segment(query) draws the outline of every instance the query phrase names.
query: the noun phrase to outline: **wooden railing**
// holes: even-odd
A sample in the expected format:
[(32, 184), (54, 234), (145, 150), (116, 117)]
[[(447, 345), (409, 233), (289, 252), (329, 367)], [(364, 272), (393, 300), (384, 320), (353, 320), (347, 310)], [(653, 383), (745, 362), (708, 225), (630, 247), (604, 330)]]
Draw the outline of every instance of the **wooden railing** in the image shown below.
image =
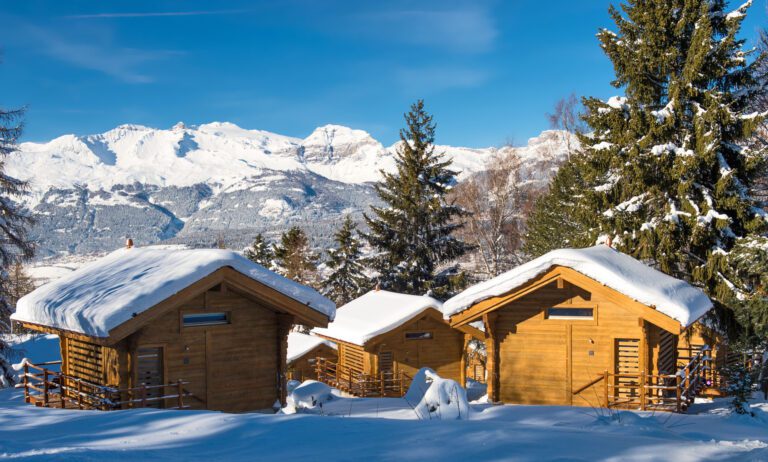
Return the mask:
[(383, 372), (377, 375), (366, 374), (341, 365), (323, 358), (317, 358), (316, 363), (317, 380), (345, 392), (361, 397), (402, 397), (413, 379), (402, 371), (392, 372), (394, 371)]
[(717, 380), (717, 375), (712, 366), (712, 359), (708, 348), (703, 348), (695, 355), (675, 374), (647, 374), (644, 370), (637, 373), (614, 373), (607, 371), (573, 391), (573, 395), (577, 395), (594, 386), (598, 386), (602, 381), (602, 394), (601, 405), (610, 408), (683, 412), (694, 400), (697, 395), (704, 389), (712, 386)]
[(16, 386), (24, 389), (25, 402), (44, 407), (53, 407), (104, 410), (111, 410), (155, 406), (167, 409), (183, 409), (188, 408), (183, 399), (194, 396), (183, 387), (190, 383), (180, 380), (172, 383), (160, 385), (143, 385), (139, 387), (120, 389), (93, 383), (85, 380), (43, 367), (61, 365), (61, 360), (36, 364), (25, 361), (23, 365), (23, 373), (22, 382)]

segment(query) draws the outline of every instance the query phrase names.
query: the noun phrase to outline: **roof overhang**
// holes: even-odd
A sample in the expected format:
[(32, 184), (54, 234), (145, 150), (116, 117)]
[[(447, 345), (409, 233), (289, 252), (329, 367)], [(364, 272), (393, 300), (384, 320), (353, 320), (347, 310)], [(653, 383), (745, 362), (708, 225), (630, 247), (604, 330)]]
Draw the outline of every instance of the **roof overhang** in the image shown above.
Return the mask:
[(693, 321), (687, 325), (683, 325), (677, 320), (657, 310), (653, 307), (645, 305), (601, 283), (570, 268), (556, 265), (545, 272), (521, 285), (502, 295), (485, 299), (451, 316), (449, 320), (451, 326), (457, 328), (481, 319), (486, 315), (499, 309), (555, 281), (560, 285), (564, 280), (588, 292), (596, 292), (620, 305), (637, 311), (639, 316), (652, 323), (676, 335), (685, 330)]

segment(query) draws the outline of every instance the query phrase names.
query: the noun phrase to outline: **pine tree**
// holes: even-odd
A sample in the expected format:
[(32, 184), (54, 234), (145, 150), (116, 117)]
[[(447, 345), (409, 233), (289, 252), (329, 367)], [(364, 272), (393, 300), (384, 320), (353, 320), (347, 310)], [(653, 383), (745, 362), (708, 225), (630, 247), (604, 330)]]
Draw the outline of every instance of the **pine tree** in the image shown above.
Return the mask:
[(365, 238), (378, 253), (372, 261), (372, 267), (379, 274), (378, 279), (382, 288), (408, 294), (423, 294), (430, 290), (436, 297), (446, 297), (465, 278), (450, 263), (468, 251), (469, 246), (452, 235), (462, 224), (460, 220), (465, 213), (460, 207), (448, 202), (447, 195), (455, 182), (455, 173), (450, 169), (451, 161), (443, 158), (434, 148), (435, 126), (430, 115), (425, 111), (423, 101), (419, 100), (405, 116), (406, 126), (400, 133), (401, 142), (395, 155), (396, 173), (382, 172), (383, 178), (375, 187), (378, 196), (385, 205), (381, 207), (372, 206), (370, 215), (366, 214), (365, 219), (370, 231)]
[(274, 253), (273, 249), (269, 242), (264, 237), (260, 232), (255, 238), (251, 246), (245, 249), (244, 256), (250, 260), (268, 269), (271, 269), (273, 265)]
[[(2, 219), (0, 226), (0, 333), (9, 333), (11, 329), (9, 317), (12, 309), (9, 298), (13, 287), (10, 281), (10, 271), (21, 260), (31, 258), (33, 251), (32, 243), (28, 240), (26, 230), (32, 221), (27, 212), (15, 201), (27, 194), (27, 183), (6, 175), (3, 170), (4, 158), (16, 149), (16, 142), (22, 131), (21, 119), (23, 115), (23, 110), (0, 110), (0, 215)], [(7, 343), (0, 336), (0, 388), (13, 382), (14, 374), (11, 368), (7, 353), (10, 349)]]
[(362, 245), (357, 236), (357, 227), (348, 214), (339, 230), (335, 234), (336, 248), (328, 251), (330, 259), (326, 264), (332, 271), (325, 283), (323, 292), (339, 306), (343, 305), (362, 295), (368, 290), (369, 284), (362, 261)]
[(295, 225), (286, 232), (282, 234), (280, 244), (275, 247), (274, 252), (277, 271), (284, 276), (302, 284), (313, 286), (317, 283), (317, 262), (320, 256), (310, 250), (308, 238), (302, 229)]
[(581, 158), (577, 152), (573, 152), (568, 160), (562, 164), (550, 182), (548, 191), (536, 200), (532, 214), (528, 217), (525, 241), (523, 248), (525, 254), (535, 258), (555, 249), (584, 247), (590, 245), (589, 226), (588, 220), (592, 214), (584, 214), (580, 217), (573, 215), (577, 209), (578, 196), (583, 186), (578, 164)]
[(743, 51), (744, 41), (737, 38), (749, 2), (728, 14), (723, 0), (675, 0), (653, 1), (629, 0), (620, 11), (612, 6), (610, 13), (617, 26), (617, 32), (602, 30), (598, 35), (602, 48), (615, 66), (614, 87), (623, 88), (626, 95), (603, 101), (591, 97), (584, 101), (587, 111), (585, 119), (593, 131), (579, 138), (584, 153), (577, 165), (581, 186), (571, 195), (578, 200), (568, 216), (580, 221), (571, 238), (573, 242), (612, 241), (618, 249), (649, 262), (661, 270), (702, 287), (721, 306), (737, 306), (752, 293), (748, 283), (732, 277), (733, 248), (766, 232), (766, 220), (760, 204), (749, 192), (765, 162), (766, 149), (747, 147), (749, 139), (766, 115), (749, 111), (749, 103), (762, 88), (755, 82), (754, 71), (764, 58), (761, 54), (750, 60), (750, 51)]

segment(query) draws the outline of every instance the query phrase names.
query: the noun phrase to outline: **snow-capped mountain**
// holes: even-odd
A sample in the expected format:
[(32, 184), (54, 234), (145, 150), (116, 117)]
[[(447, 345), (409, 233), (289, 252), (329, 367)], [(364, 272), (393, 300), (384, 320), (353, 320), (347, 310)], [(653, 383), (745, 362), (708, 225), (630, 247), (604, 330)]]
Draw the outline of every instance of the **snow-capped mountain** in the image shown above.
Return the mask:
[[(120, 245), (127, 235), (143, 245), (168, 240), (194, 244), (209, 244), (223, 235), (230, 245), (245, 245), (256, 232), (278, 233), (288, 224), (299, 223), (320, 241), (329, 238), (341, 215), (351, 213), (357, 217), (376, 199), (371, 184), (379, 179), (381, 170), (392, 171), (397, 144), (386, 147), (364, 131), (336, 125), (319, 127), (303, 140), (259, 130), (244, 129), (230, 123), (213, 123), (196, 126), (177, 124), (168, 130), (125, 124), (102, 134), (83, 136), (65, 135), (46, 143), (24, 143), (6, 162), (7, 173), (30, 182), (31, 195), (25, 200), (37, 219), (32, 235), (39, 243), (39, 256), (109, 250)], [(500, 151), (520, 157), (525, 179), (543, 185), (565, 156), (564, 133), (548, 131), (530, 140), (527, 147), (478, 149), (438, 146), (437, 151), (452, 159), (460, 180), (482, 170), (490, 157)]]

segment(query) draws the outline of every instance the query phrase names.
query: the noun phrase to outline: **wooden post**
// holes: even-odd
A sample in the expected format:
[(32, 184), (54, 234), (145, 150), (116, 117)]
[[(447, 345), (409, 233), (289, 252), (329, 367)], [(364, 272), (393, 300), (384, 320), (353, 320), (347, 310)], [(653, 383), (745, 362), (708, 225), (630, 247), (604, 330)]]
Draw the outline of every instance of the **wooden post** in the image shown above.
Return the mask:
[(645, 370), (640, 371), (639, 382), (640, 404), (641, 410), (646, 410), (646, 385), (645, 387), (646, 375)]
[(400, 380), (399, 387), (399, 391), (400, 397), (404, 396), (404, 375), (402, 371), (399, 371)]
[(79, 409), (83, 409), (82, 400), (82, 383), (81, 379), (77, 379), (77, 401)]
[(685, 390), (686, 388), (685, 398), (688, 399), (688, 395), (690, 394), (690, 369), (689, 364), (686, 366), (684, 370), (685, 374)]
[(141, 392), (142, 390), (142, 396), (141, 407), (146, 407), (147, 401), (146, 402), (147, 396), (147, 387), (145, 383), (144, 384), (143, 382)]
[(25, 360), (23, 365), (24, 369), (24, 377), (23, 381), (24, 385), (24, 392), (25, 402), (28, 403), (30, 402), (29, 387), (29, 380), (28, 376), (29, 372), (29, 368), (28, 364)]
[(178, 407), (180, 410), (184, 408), (183, 399), (183, 390), (182, 381), (179, 379), (177, 382), (177, 390), (178, 398), (177, 396), (178, 402)]
[(352, 390), (352, 368), (348, 369), (348, 382), (347, 382), (350, 393), (352, 393), (354, 394)]
[(609, 400), (609, 388), (608, 384), (609, 378), (609, 374), (607, 370), (605, 370), (604, 373), (604, 378), (603, 382), (604, 386), (604, 397), (605, 407), (608, 408), (610, 407)]
[(682, 409), (681, 396), (681, 388), (682, 380), (679, 374), (676, 374), (676, 412), (680, 413)]
[(385, 395), (385, 385), (384, 372), (382, 371), (380, 371), (380, 391), (381, 397), (384, 397)]
[(48, 385), (49, 373), (48, 369), (44, 369), (43, 375), (44, 379), (43, 381), (44, 395), (44, 406), (47, 407), (49, 406), (49, 398)]

